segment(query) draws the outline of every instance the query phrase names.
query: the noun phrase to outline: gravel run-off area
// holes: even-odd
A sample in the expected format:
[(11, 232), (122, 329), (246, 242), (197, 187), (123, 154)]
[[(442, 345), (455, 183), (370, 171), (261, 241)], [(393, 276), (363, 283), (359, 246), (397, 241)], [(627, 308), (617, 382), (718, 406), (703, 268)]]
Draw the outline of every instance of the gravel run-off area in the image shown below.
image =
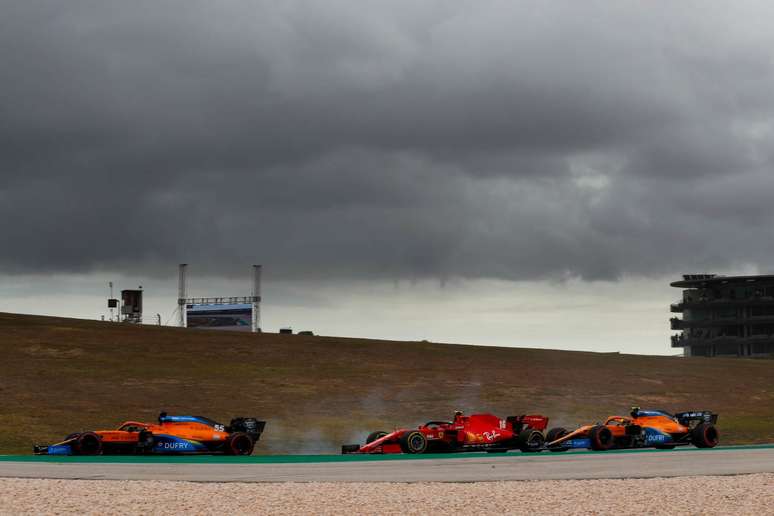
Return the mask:
[(675, 478), (454, 483), (201, 483), (166, 481), (61, 480), (47, 479), (0, 479), (0, 514), (246, 514), (456, 514), (613, 514), (618, 515), (641, 514), (697, 514), (774, 515), (774, 474), (681, 477)]

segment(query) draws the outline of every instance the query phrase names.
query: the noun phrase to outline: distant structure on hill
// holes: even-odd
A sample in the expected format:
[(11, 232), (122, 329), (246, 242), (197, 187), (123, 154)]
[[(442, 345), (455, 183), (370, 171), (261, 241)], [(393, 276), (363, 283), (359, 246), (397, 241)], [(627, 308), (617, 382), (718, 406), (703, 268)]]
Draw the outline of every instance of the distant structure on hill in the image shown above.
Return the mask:
[(671, 329), (683, 331), (671, 337), (672, 348), (683, 348), (685, 356), (761, 357), (774, 356), (774, 275), (740, 276), (720, 276), (712, 274), (692, 274), (683, 276), (683, 280), (671, 283), (671, 286), (684, 289), (682, 300), (671, 305), (671, 312), (683, 314), (683, 318), (671, 317)]
[(138, 324), (142, 324), (142, 314), (143, 310), (142, 305), (142, 300), (143, 290), (141, 288), (134, 290), (122, 290), (121, 293), (122, 304), (121, 309), (121, 313), (124, 318), (124, 322), (128, 322)]
[(212, 297), (188, 297), (187, 282), (187, 274), (188, 264), (179, 264), (179, 270), (178, 309), (179, 323), (181, 327), (250, 332), (260, 332), (261, 275), (262, 265), (252, 265), (253, 273), (252, 295), (248, 296)]
[[(109, 281), (109, 287), (110, 295), (107, 301), (107, 306), (110, 312), (109, 321), (133, 323), (136, 324), (142, 324), (143, 306), (143, 291), (141, 286), (136, 289), (126, 290), (122, 290), (120, 299), (114, 298), (113, 291), (113, 282)], [(114, 317), (114, 311), (118, 310), (118, 314)]]

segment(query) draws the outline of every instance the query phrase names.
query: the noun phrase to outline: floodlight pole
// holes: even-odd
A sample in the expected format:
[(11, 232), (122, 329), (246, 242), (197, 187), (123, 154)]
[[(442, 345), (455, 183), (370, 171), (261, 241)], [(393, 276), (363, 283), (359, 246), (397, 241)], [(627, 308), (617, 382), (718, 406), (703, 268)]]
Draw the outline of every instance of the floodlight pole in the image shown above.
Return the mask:
[(185, 309), (187, 293), (186, 276), (186, 272), (188, 264), (179, 264), (179, 291), (178, 298), (179, 320), (179, 327), (186, 327), (185, 314)]
[(260, 313), (261, 291), (261, 279), (262, 265), (253, 265), (253, 288), (252, 297), (253, 295), (252, 304), (252, 324), (251, 331), (254, 333), (261, 331)]

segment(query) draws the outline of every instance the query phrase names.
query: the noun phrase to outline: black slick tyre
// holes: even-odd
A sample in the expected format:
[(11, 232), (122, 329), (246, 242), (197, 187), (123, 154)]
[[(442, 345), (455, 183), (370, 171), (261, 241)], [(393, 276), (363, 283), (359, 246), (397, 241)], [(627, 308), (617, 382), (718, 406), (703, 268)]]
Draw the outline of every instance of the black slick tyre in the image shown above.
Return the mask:
[(596, 425), (589, 432), (589, 437), (592, 450), (601, 451), (609, 450), (613, 446), (614, 442), (613, 435), (608, 427), (601, 425)]
[(231, 455), (251, 455), (254, 447), (254, 443), (252, 439), (248, 434), (241, 432), (237, 432), (230, 435), (226, 444), (226, 452)]
[(539, 430), (531, 429), (526, 429), (519, 433), (517, 442), (518, 448), (523, 452), (539, 452), (543, 449), (545, 441), (543, 435)]
[(75, 442), (75, 451), (80, 455), (99, 455), (103, 453), (102, 440), (95, 432), (85, 432), (80, 435)]
[(691, 439), (693, 444), (698, 448), (713, 448), (719, 443), (719, 434), (716, 427), (710, 423), (701, 423), (694, 428), (691, 432)]
[(405, 433), (400, 437), (399, 442), (401, 449), (404, 453), (417, 454), (426, 452), (427, 446), (427, 440), (424, 434), (419, 431), (411, 431)]
[(370, 443), (387, 435), (387, 432), (383, 431), (376, 431), (369, 434), (366, 439), (366, 444), (370, 444)]
[[(547, 444), (552, 442), (563, 437), (569, 433), (565, 428), (560, 427), (556, 427), (549, 430), (546, 436), (545, 440)], [(560, 445), (556, 445), (548, 448), (552, 452), (563, 452), (569, 449)]]

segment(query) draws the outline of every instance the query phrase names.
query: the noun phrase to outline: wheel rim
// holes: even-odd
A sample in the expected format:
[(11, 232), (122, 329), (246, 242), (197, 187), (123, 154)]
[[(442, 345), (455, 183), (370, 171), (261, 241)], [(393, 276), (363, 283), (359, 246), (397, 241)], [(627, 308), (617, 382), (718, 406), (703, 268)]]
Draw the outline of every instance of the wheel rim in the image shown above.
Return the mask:
[(596, 437), (598, 444), (603, 448), (607, 448), (611, 444), (612, 438), (612, 434), (607, 428), (603, 427), (597, 432)]
[(245, 455), (249, 453), (252, 444), (249, 437), (242, 435), (244, 436), (239, 436), (232, 441), (232, 449), (235, 455)]
[(412, 450), (416, 451), (420, 451), (423, 449), (425, 441), (423, 436), (417, 433), (410, 436), (409, 441), (409, 445)]

